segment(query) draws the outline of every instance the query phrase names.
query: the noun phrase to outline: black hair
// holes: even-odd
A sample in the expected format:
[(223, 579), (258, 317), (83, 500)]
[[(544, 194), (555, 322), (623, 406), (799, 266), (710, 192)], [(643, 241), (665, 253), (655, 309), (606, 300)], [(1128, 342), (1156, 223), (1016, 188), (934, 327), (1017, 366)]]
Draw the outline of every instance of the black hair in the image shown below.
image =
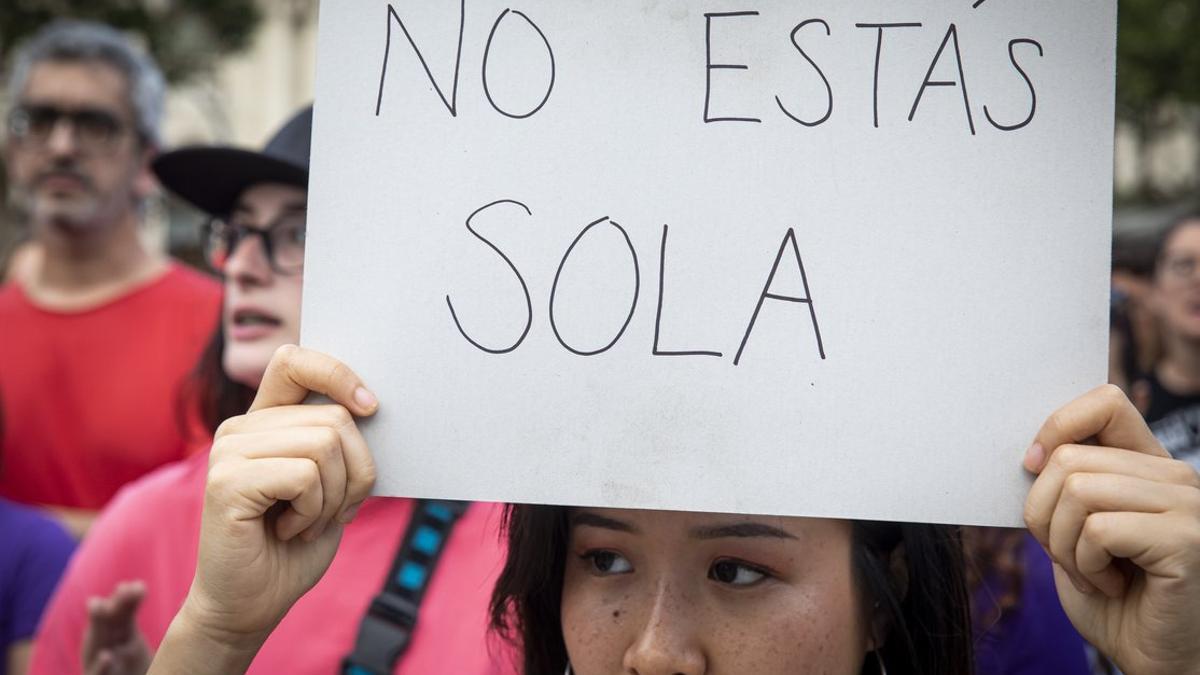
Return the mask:
[(197, 364), (185, 382), (184, 395), (180, 397), (181, 408), (177, 416), (186, 436), (195, 430), (195, 425), (188, 423), (197, 415), (199, 424), (210, 438), (225, 419), (246, 413), (253, 401), (257, 389), (245, 385), (230, 378), (223, 368), (223, 356), (225, 345), (223, 323), (218, 318), (218, 326), (209, 341)]
[[(852, 562), (866, 626), (886, 626), (879, 653), (890, 675), (968, 675), (973, 672), (973, 651), (961, 537), (957, 526), (854, 521)], [(490, 617), (492, 629), (523, 651), (523, 675), (561, 675), (568, 661), (561, 628), (561, 599), (570, 532), (567, 507), (514, 505), (506, 510), (503, 528), (508, 540), (508, 556), (492, 595)], [(866, 659), (863, 673), (875, 673), (875, 659)]]

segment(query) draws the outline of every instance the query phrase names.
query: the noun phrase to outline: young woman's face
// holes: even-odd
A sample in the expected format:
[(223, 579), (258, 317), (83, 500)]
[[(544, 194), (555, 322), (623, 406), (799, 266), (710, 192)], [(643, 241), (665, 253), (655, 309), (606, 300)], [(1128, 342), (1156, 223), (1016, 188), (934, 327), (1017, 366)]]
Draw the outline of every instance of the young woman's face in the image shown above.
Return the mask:
[(852, 573), (852, 524), (837, 520), (608, 509), (572, 509), (562, 602), (562, 629), (572, 667), (576, 675), (765, 675), (798, 673), (849, 675), (859, 673), (867, 652), (873, 648)]
[(1162, 253), (1155, 276), (1154, 292), (1155, 306), (1162, 320), (1164, 331), (1189, 340), (1200, 340), (1200, 219), (1178, 227), (1171, 235)]
[[(230, 378), (248, 386), (257, 387), (274, 352), (281, 345), (298, 343), (300, 325), (302, 273), (282, 274), (273, 270), (260, 237), (245, 237), (230, 251), (224, 267), (225, 301), (222, 320), (225, 337), (223, 367)], [(306, 191), (288, 184), (264, 183), (249, 187), (240, 197), (228, 221), (262, 230), (286, 218), (294, 218), (304, 213), (306, 208)]]

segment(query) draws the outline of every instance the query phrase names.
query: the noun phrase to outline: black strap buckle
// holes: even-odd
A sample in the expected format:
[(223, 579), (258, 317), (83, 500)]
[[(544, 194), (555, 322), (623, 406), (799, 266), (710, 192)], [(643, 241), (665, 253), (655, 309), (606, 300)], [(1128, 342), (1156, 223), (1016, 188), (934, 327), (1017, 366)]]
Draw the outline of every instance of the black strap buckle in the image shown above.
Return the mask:
[(418, 612), (418, 608), (416, 604), (396, 594), (385, 590), (373, 599), (368, 611), (370, 615), (377, 617), (401, 627), (411, 630), (416, 624)]
[(456, 522), (470, 505), (464, 502), (421, 500), (417, 504), (382, 591), (373, 599), (361, 623), (353, 652), (342, 662), (342, 675), (390, 675), (397, 661), (409, 647), (418, 617), (419, 607), (435, 567)]
[(396, 623), (375, 614), (373, 602), (372, 611), (362, 618), (353, 654), (344, 661), (342, 671), (346, 675), (390, 675), (397, 657), (407, 649), (412, 636), (412, 623), (407, 625)]

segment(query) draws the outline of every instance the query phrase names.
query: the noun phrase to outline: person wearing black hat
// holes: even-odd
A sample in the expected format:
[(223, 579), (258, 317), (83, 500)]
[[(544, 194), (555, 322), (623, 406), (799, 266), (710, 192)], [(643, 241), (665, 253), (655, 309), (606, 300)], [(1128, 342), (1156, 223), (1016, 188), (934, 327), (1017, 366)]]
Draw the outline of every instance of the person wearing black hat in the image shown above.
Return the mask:
[[(312, 108), (299, 113), (259, 152), (232, 148), (194, 147), (166, 153), (153, 166), (163, 184), (214, 217), (206, 230), (206, 258), (224, 278), (226, 295), (220, 328), (197, 369), (194, 385), (203, 402), (201, 415), (208, 432), (238, 427), (239, 419), (225, 420), (248, 410), (273, 354), (298, 340), (309, 144)], [(512, 672), (508, 652), (487, 650), (486, 606), (502, 556), (498, 536), (498, 506), (470, 505), (442, 542), (445, 555), (427, 578), (420, 621), (390, 628), (376, 615), (401, 542), (425, 512), (411, 499), (369, 499), (341, 537), (339, 552), (321, 582), (284, 616), (250, 668), (252, 673), (332, 673), (355, 660), (356, 649), (364, 647), (392, 654), (386, 672), (489, 674)], [(201, 526), (210, 456), (205, 453), (156, 472), (126, 489), (97, 522), (52, 601), (40, 631), (31, 674), (142, 674), (193, 584)], [(248, 480), (285, 474), (304, 464), (313, 439), (337, 438), (349, 458), (362, 439), (343, 411), (333, 406), (277, 406), (260, 412), (274, 422), (260, 428), (252, 445), (213, 444), (211, 462), (223, 456)], [(265, 576), (250, 594), (268, 592), (274, 580)], [(385, 642), (360, 640), (361, 628)], [(345, 496), (361, 503), (366, 493)]]
[[(205, 425), (214, 429), (223, 419), (245, 412), (266, 363), (276, 348), (299, 340), (300, 300), (306, 218), (306, 199), (312, 118), (311, 106), (294, 116), (268, 142), (261, 152), (231, 147), (196, 146), (178, 149), (158, 157), (152, 167), (164, 186), (212, 217), (204, 228), (204, 245), (207, 262), (226, 279), (221, 331), (217, 332), (202, 359), (196, 388)], [(261, 254), (249, 256), (250, 248)]]

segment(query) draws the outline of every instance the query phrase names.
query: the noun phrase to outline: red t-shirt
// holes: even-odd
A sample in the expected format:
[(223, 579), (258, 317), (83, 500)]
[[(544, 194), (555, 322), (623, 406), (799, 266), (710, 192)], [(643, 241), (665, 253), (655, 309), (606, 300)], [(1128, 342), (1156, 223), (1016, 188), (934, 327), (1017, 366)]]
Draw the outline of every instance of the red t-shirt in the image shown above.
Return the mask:
[[(88, 597), (109, 595), (118, 582), (141, 579), (148, 591), (138, 615), (138, 624), (152, 650), (156, 649), (187, 594), (195, 568), (208, 453), (203, 453), (163, 468), (123, 489), (98, 519), (78, 550), (45, 614), (37, 636), (30, 675), (69, 675), (81, 673), (80, 657)], [(338, 552), (322, 580), (294, 606), (271, 635), (248, 672), (252, 675), (329, 675), (338, 672), (341, 659), (352, 650), (359, 624), (371, 600), (381, 589), (411, 515), (413, 500), (379, 498), (368, 500), (344, 533)], [(430, 581), (410, 647), (394, 672), (399, 675), (453, 674), (458, 675), (514, 675), (519, 671), (515, 650), (487, 630), (487, 603), (504, 558), (499, 533), (501, 507), (490, 504), (473, 504), (455, 527)]]
[(186, 442), (179, 425), (179, 394), (185, 375), (192, 370), (219, 320), (221, 287), (214, 279), (173, 262), (167, 272), (152, 282), (97, 307), (77, 312), (57, 312), (34, 305), (16, 283), (0, 287), (0, 496), (24, 503), (91, 509), (103, 507), (122, 485), (164, 464), (186, 457)]

